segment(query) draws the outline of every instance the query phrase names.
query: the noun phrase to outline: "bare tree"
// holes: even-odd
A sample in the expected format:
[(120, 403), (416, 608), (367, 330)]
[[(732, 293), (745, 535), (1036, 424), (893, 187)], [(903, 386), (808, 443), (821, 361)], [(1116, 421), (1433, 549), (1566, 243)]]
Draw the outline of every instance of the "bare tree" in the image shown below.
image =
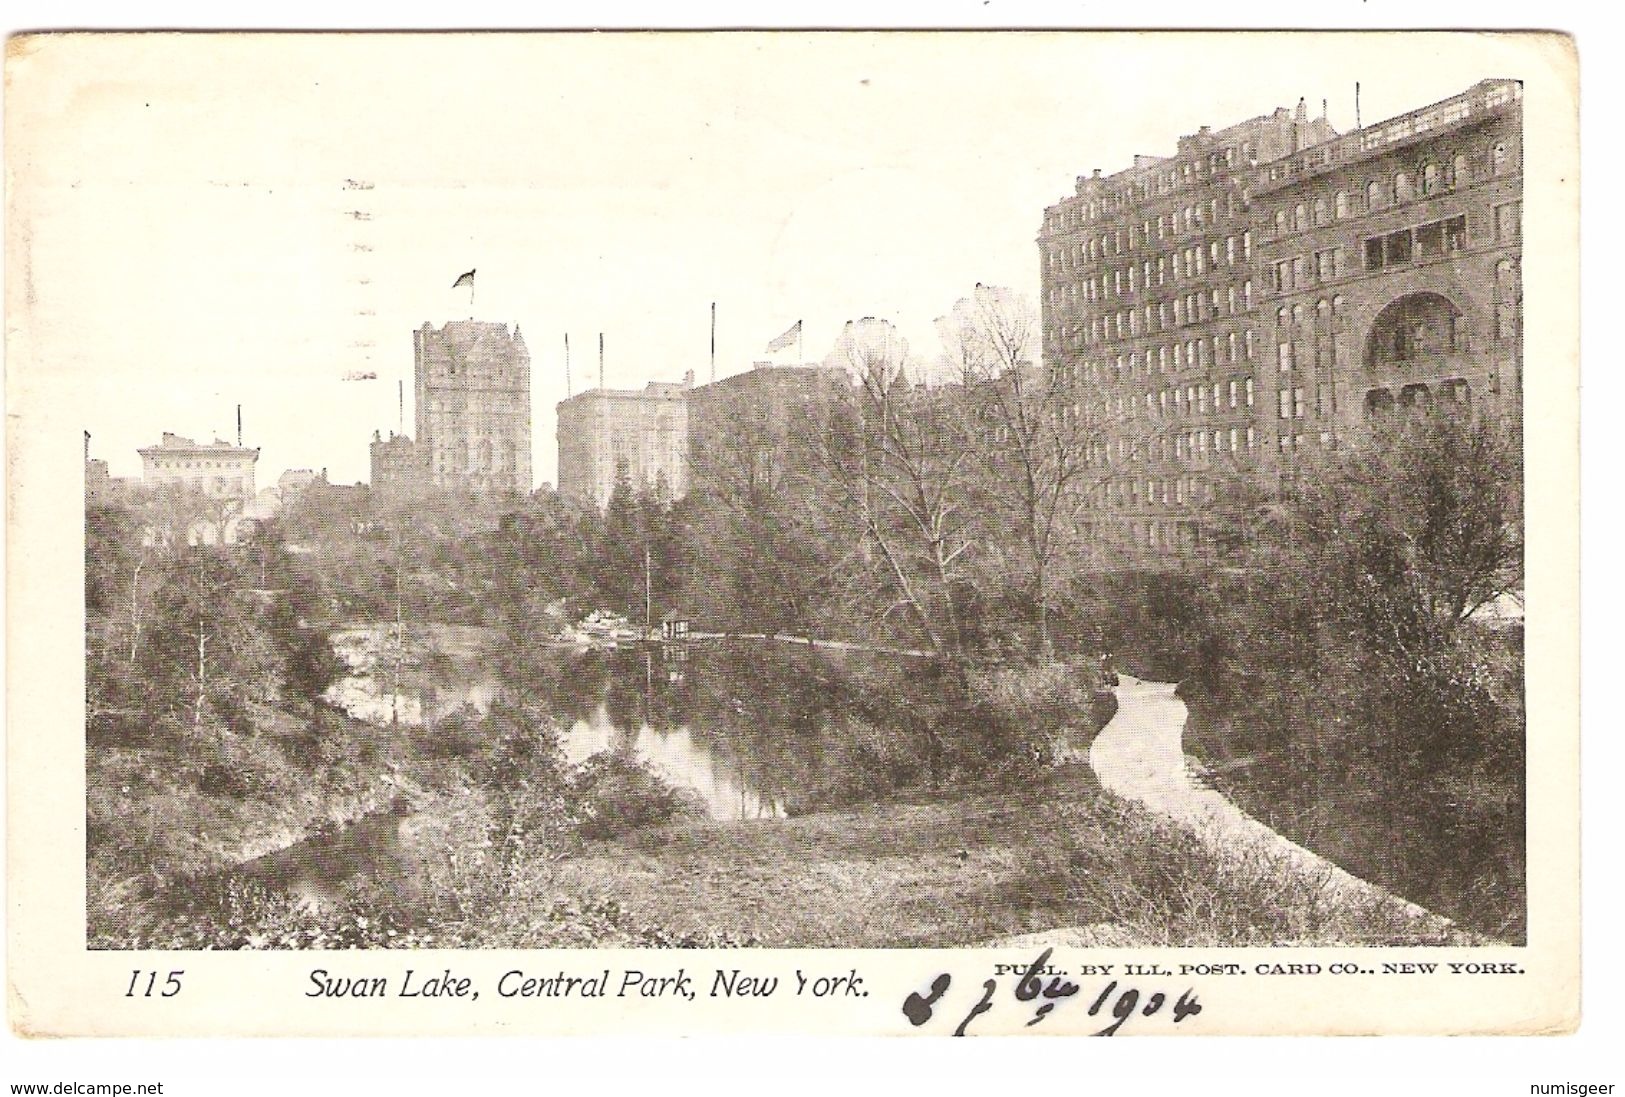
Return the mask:
[(1058, 366), (1045, 367), (1035, 362), (1041, 328), (1036, 307), (1011, 290), (977, 284), (971, 297), (962, 299), (937, 324), (947, 364), (963, 385), (964, 405), (970, 419), (966, 433), (978, 461), (983, 491), (1015, 541), (1032, 601), (1039, 647), (1046, 656), (1052, 649), (1049, 621), (1056, 565), (1065, 553), (1086, 488), (1090, 450), (1102, 437), (1102, 424), (1092, 402), (1082, 402), (1070, 377)]
[(820, 452), (839, 503), (861, 533), (863, 554), (883, 594), (879, 618), (904, 613), (935, 653), (958, 656), (964, 649), (964, 633), (958, 601), (968, 577), (969, 556), (980, 535), (978, 516), (971, 503), (974, 462), (967, 448), (957, 391), (930, 388), (911, 380), (908, 343), (888, 321), (870, 319), (848, 323), (826, 362), (844, 367), (852, 381), (842, 394)]

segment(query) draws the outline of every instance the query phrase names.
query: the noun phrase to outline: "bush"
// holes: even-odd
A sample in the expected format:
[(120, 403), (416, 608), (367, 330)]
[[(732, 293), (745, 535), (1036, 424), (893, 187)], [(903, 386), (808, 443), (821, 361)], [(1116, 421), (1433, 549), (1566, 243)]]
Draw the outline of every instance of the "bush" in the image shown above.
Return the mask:
[(582, 834), (591, 838), (613, 838), (635, 829), (663, 824), (680, 817), (703, 818), (706, 814), (695, 793), (675, 788), (641, 761), (616, 752), (603, 752), (590, 758), (578, 768), (570, 783), (581, 821), (579, 827)]
[(1061, 833), (1056, 847), (1039, 856), (1028, 876), (1040, 871), (1062, 881), (1067, 904), (1078, 910), (1080, 922), (1113, 925), (1123, 945), (1175, 947), (1200, 946), (1446, 944), (1466, 943), (1466, 938), (1436, 920), (1416, 918), (1382, 894), (1331, 886), (1329, 873), (1306, 871), (1258, 846), (1218, 847), (1194, 830), (1158, 818), (1139, 805), (1102, 792), (1093, 810)]
[(1043, 663), (1027, 665), (1007, 665), (969, 671), (968, 688), (974, 701), (967, 711), (965, 734), (958, 739), (979, 769), (993, 770), (1048, 761), (1062, 745), (1087, 743), (1098, 729), (1093, 686), (1096, 676), (1091, 668), (1060, 663)]

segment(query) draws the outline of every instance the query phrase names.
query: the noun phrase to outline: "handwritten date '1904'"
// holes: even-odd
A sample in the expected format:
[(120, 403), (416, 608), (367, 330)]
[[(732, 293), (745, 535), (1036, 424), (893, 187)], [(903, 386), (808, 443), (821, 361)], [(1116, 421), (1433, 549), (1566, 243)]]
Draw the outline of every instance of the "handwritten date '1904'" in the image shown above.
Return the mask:
[[(1059, 975), (1050, 975), (1046, 983), (1046, 965), (1054, 949), (1046, 949), (1022, 975), (1013, 989), (1014, 1000), (1023, 1004), (1037, 1002), (1032, 1018), (1026, 1022), (1029, 1027), (1040, 1023), (1065, 1000), (1079, 994), (1081, 987)], [(1119, 990), (1119, 983), (1113, 979), (1100, 991), (1087, 1010), (1088, 1017), (1098, 1017), (1104, 1011), (1114, 1020), (1092, 1035), (1113, 1036), (1135, 1016), (1150, 1017), (1157, 1015), (1168, 1005), (1167, 994), (1155, 991), (1143, 999), (1139, 989), (1128, 987)], [(933, 1019), (938, 1004), (948, 993), (952, 985), (952, 975), (943, 972), (933, 980), (927, 993), (911, 992), (902, 1003), (902, 1011), (913, 1026), (921, 1027)], [(992, 1010), (999, 983), (991, 977), (983, 982), (981, 996), (954, 1030), (953, 1035), (962, 1037), (976, 1018)], [(1188, 989), (1170, 1006), (1169, 1015), (1175, 1024), (1201, 1012), (1202, 1008), (1192, 990)]]

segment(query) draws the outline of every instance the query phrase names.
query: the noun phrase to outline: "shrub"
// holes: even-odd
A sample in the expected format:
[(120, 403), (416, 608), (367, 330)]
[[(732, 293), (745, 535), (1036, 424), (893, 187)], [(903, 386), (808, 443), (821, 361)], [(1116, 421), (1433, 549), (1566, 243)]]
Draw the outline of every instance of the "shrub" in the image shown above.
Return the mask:
[(641, 761), (616, 752), (602, 752), (590, 758), (578, 768), (571, 780), (572, 796), (578, 807), (581, 833), (590, 838), (612, 838), (638, 828), (660, 825), (679, 817), (704, 817), (705, 812), (692, 793), (675, 788)]

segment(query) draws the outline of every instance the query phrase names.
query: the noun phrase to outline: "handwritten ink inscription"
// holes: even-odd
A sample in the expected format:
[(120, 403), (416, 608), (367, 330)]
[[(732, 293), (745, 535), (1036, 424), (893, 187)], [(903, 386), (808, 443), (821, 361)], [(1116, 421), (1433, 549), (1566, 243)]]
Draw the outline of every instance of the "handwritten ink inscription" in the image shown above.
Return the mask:
[[(1120, 985), (1117, 980), (1110, 980), (1093, 999), (1087, 1010), (1088, 1017), (1108, 1016), (1113, 1020), (1092, 1035), (1113, 1036), (1135, 1017), (1149, 1018), (1164, 1014), (1174, 1025), (1200, 1013), (1202, 1008), (1192, 989), (1187, 989), (1169, 1006), (1168, 995), (1159, 991), (1142, 996), (1140, 988)], [(1061, 1004), (1080, 993), (1080, 987), (1046, 965), (1054, 949), (1046, 949), (1032, 964), (1026, 967), (1012, 989), (1012, 998), (1023, 1007), (1032, 1007), (1032, 1016), (1025, 1024), (1030, 1027), (1043, 1021)], [(926, 993), (914, 992), (905, 997), (901, 1009), (911, 1025), (921, 1027), (931, 1022), (953, 986), (952, 975), (945, 972), (934, 977)], [(994, 1009), (1000, 983), (996, 977), (984, 980), (979, 997), (953, 1031), (954, 1036), (965, 1036), (975, 1019)], [(1130, 974), (1165, 975), (1161, 970), (1146, 970)]]

